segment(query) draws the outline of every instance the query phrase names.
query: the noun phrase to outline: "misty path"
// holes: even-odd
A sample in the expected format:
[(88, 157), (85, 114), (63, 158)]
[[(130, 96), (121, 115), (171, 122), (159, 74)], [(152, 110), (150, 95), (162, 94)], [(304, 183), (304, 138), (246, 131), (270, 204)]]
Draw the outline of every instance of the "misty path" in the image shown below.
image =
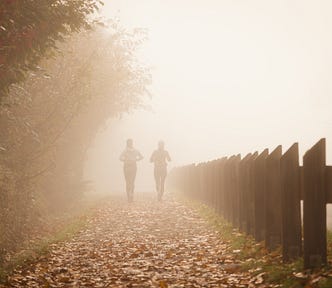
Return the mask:
[(37, 262), (22, 270), (17, 270), (10, 278), (8, 287), (248, 287), (250, 280), (249, 272), (241, 272), (237, 267), (231, 255), (227, 255), (226, 250), (227, 243), (222, 242), (219, 234), (215, 231), (194, 211), (171, 197), (160, 203), (156, 201), (154, 195), (149, 194), (128, 205), (124, 200), (108, 201), (90, 218), (87, 226), (72, 239), (63, 243), (53, 244), (50, 255), (41, 257)]

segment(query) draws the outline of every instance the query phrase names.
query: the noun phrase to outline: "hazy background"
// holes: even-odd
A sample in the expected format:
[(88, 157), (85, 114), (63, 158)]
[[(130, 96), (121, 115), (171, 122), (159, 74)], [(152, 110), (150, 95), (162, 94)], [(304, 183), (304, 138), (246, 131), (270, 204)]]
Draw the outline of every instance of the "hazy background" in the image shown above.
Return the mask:
[(118, 159), (127, 138), (133, 138), (136, 146), (146, 158), (138, 164), (137, 191), (149, 191), (153, 189), (153, 168), (148, 160), (158, 141), (162, 138), (173, 159), (172, 166), (202, 161), (239, 153), (244, 154), (266, 148), (274, 149), (278, 144), (282, 144), (284, 151), (294, 142), (300, 142), (301, 155), (322, 137), (326, 137), (328, 164), (332, 164), (332, 96), (332, 1), (284, 0), (241, 0), (105, 0), (104, 15), (119, 19), (123, 26), (130, 28), (141, 27), (149, 30), (149, 39), (138, 56), (152, 67), (153, 85), (151, 89), (154, 97), (148, 103), (154, 111), (138, 111), (119, 119), (111, 119), (106, 127), (100, 132), (90, 153), (86, 168), (87, 178), (95, 182), (95, 190), (101, 192), (124, 191), (124, 182), (121, 163)]

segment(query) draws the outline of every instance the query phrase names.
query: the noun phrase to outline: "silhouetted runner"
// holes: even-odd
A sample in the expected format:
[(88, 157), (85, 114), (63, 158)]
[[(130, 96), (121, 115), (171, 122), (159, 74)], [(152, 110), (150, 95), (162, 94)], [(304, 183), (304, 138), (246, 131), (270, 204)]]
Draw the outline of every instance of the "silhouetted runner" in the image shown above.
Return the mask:
[(143, 157), (140, 152), (133, 147), (133, 141), (132, 139), (128, 139), (126, 144), (126, 148), (122, 153), (120, 156), (120, 160), (124, 162), (124, 174), (126, 182), (126, 193), (127, 191), (128, 202), (132, 202), (133, 201), (133, 197), (135, 184), (135, 179), (137, 170), (137, 166), (136, 162), (142, 159), (143, 159)]
[(167, 173), (167, 161), (171, 161), (171, 159), (169, 153), (164, 148), (164, 143), (163, 141), (159, 141), (157, 150), (155, 150), (151, 156), (150, 161), (154, 163), (154, 174), (156, 186), (156, 188), (158, 196), (158, 200), (161, 201), (164, 191), (164, 185)]

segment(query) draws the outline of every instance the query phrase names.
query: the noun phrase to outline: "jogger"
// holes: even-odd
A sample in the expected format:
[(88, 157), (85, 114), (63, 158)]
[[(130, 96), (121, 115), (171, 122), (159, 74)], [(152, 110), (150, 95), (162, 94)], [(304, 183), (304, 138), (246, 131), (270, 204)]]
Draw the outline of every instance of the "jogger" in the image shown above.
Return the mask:
[(164, 191), (164, 187), (165, 181), (167, 174), (167, 161), (171, 161), (168, 151), (164, 150), (164, 143), (165, 142), (161, 141), (158, 144), (158, 149), (154, 151), (149, 161), (154, 163), (154, 175), (156, 186), (157, 193), (158, 197), (158, 200), (161, 201)]
[(143, 159), (143, 157), (140, 152), (133, 147), (133, 141), (132, 139), (128, 139), (126, 144), (126, 148), (122, 153), (120, 156), (120, 160), (124, 162), (124, 174), (126, 182), (126, 191), (128, 199), (128, 203), (133, 201), (133, 197), (135, 185), (135, 181), (137, 169), (137, 164), (136, 162), (142, 159)]

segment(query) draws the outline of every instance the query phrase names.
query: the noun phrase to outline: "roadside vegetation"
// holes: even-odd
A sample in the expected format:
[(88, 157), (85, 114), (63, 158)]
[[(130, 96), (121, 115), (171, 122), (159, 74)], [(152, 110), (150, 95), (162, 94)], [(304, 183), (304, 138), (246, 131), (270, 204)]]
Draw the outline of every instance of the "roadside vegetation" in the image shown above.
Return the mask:
[(258, 243), (254, 241), (253, 237), (245, 235), (235, 229), (221, 217), (215, 213), (212, 209), (205, 205), (190, 201), (185, 199), (184, 201), (198, 212), (203, 218), (207, 220), (210, 225), (219, 232), (222, 239), (228, 243), (227, 248), (228, 254), (240, 263), (238, 267), (234, 267), (234, 269), (240, 269), (244, 271), (250, 271), (260, 279), (257, 284), (257, 288), (262, 283), (276, 285), (287, 288), (298, 288), (302, 287), (311, 288), (325, 288), (332, 287), (332, 269), (331, 265), (332, 253), (332, 232), (328, 231), (328, 251), (329, 265), (321, 269), (311, 270), (303, 270), (303, 261), (301, 258), (291, 263), (282, 263), (281, 249), (271, 252), (267, 251), (264, 247), (264, 243)]

